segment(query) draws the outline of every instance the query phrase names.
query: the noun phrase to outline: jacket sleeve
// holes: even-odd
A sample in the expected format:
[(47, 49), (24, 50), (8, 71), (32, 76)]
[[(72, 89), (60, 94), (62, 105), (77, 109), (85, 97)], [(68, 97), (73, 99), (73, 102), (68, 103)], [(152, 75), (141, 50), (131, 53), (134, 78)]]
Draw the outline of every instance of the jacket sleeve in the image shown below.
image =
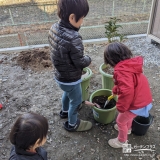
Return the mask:
[(82, 69), (90, 65), (91, 61), (91, 59), (88, 55), (84, 56), (84, 48), (82, 42), (82, 40), (80, 36), (77, 36), (71, 40), (70, 56), (72, 61), (77, 68), (81, 68)]
[(112, 90), (113, 94), (117, 94), (117, 85), (114, 85), (113, 89)]
[(132, 73), (126, 74), (124, 74), (120, 72), (118, 72), (115, 77), (116, 85), (117, 83), (116, 87), (116, 91), (118, 95), (118, 100), (116, 104), (117, 110), (122, 113), (129, 110), (129, 109), (134, 97), (134, 81)]

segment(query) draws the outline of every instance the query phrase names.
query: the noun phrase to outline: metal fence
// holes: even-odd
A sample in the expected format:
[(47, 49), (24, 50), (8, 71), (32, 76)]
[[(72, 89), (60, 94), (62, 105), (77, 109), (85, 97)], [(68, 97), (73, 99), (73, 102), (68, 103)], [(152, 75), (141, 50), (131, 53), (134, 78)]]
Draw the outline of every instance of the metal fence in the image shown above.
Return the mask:
[[(4, 48), (22, 46), (28, 45), (43, 44), (48, 43), (47, 39), (48, 35), (48, 31), (50, 27), (54, 22), (58, 21), (57, 12), (56, 1), (51, 2), (46, 0), (45, 3), (39, 0), (41, 2), (35, 1), (30, 2), (26, 0), (22, 4), (22, 0), (20, 1), (17, 0), (17, 5), (15, 2), (12, 4), (2, 3), (0, 7), (0, 48)], [(105, 38), (105, 27), (104, 29), (105, 24), (109, 19), (109, 17), (116, 17), (121, 19), (120, 23), (123, 27), (119, 32), (126, 35), (139, 34), (147, 33), (147, 29), (150, 11), (152, 0), (89, 0), (90, 9), (89, 13), (85, 19), (82, 27), (80, 32), (84, 40), (85, 39)]]

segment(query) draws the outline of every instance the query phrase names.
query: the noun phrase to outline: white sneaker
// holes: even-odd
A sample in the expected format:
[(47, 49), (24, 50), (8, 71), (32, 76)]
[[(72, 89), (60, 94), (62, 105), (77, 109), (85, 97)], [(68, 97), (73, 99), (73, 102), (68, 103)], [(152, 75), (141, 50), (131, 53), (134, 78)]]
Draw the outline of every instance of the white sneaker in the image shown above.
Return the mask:
[[(114, 129), (118, 131), (118, 125), (116, 123), (114, 126)], [(131, 134), (131, 130), (132, 129), (128, 130), (128, 135)]]
[(128, 141), (127, 141), (123, 143), (118, 140), (118, 138), (113, 138), (115, 139), (110, 139), (108, 142), (109, 145), (114, 148), (123, 148), (123, 145), (128, 144)]

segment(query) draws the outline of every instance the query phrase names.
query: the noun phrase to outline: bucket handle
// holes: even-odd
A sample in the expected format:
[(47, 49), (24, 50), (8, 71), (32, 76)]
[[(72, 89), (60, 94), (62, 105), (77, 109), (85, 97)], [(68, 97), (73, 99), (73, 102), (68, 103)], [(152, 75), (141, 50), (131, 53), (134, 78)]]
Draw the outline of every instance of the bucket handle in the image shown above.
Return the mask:
[(87, 93), (89, 89), (89, 86), (87, 86), (85, 90)]
[(154, 118), (155, 117), (150, 114), (150, 118), (151, 116), (150, 120), (150, 124), (152, 124)]

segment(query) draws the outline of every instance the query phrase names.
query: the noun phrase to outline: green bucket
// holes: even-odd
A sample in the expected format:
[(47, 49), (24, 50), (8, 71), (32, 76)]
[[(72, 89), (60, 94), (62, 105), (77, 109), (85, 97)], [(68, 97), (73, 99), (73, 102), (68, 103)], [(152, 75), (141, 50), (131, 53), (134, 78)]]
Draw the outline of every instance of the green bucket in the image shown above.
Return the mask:
[[(95, 120), (100, 123), (105, 124), (111, 123), (115, 118), (116, 114), (116, 106), (112, 107), (114, 108), (108, 109), (102, 109), (95, 107), (93, 107), (93, 115)], [(109, 96), (110, 96), (112, 92), (110, 91), (112, 90), (106, 89), (100, 89), (96, 91), (91, 94), (90, 98), (90, 102), (92, 102), (92, 101), (95, 96), (99, 96), (103, 95), (108, 97)], [(113, 98), (117, 101), (117, 97)]]
[(89, 94), (90, 84), (90, 79), (92, 75), (92, 72), (90, 68), (87, 67), (82, 70), (86, 72), (83, 76), (82, 74), (81, 80), (82, 79), (81, 85), (82, 91), (82, 97), (83, 101), (86, 100), (90, 99), (89, 98)]
[(102, 75), (102, 88), (104, 89), (108, 89), (112, 90), (112, 89), (114, 85), (113, 79), (113, 75), (105, 73), (103, 70), (103, 69), (107, 68), (107, 65), (106, 64), (102, 64), (99, 68), (99, 70)]

